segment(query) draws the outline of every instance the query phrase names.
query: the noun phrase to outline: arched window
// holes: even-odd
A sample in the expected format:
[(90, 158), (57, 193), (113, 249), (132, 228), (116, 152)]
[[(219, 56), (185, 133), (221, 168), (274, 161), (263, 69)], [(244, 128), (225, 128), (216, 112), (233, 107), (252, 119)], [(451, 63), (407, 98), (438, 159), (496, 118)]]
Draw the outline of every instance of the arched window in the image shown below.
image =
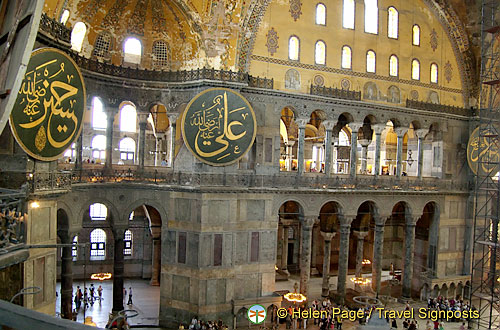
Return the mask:
[(105, 259), (106, 234), (103, 229), (93, 229), (90, 235), (91, 251), (91, 259), (96, 260), (101, 260)]
[(76, 143), (73, 143), (71, 146), (71, 148), (67, 149), (64, 154), (64, 157), (70, 158), (72, 160), (70, 161), (75, 161), (76, 155)]
[(164, 69), (169, 68), (170, 62), (170, 52), (168, 44), (163, 41), (159, 40), (158, 40), (153, 43), (152, 55), (153, 61), (153, 67), (159, 69)]
[(123, 139), (119, 142), (120, 160), (129, 160), (133, 161), (134, 160), (135, 148), (135, 142), (132, 138), (128, 137), (127, 137)]
[(412, 79), (415, 80), (419, 80), (420, 78), (420, 63), (417, 59), (413, 59), (412, 62)]
[(107, 116), (104, 111), (103, 109), (103, 105), (101, 101), (98, 97), (94, 97), (92, 101), (92, 128), (95, 129), (104, 129), (105, 131), (107, 124)]
[(111, 43), (111, 36), (109, 32), (104, 32), (100, 34), (99, 34), (95, 42), (93, 51), (92, 55), (100, 59), (107, 59), (110, 57), (109, 50)]
[(393, 7), (389, 7), (388, 10), (388, 37), (391, 38), (397, 39), (398, 37), (398, 11)]
[(124, 236), (124, 255), (127, 256), (131, 256), (132, 254), (132, 240), (133, 238), (132, 233), (130, 230), (126, 230)]
[(70, 14), (69, 10), (65, 9), (62, 14), (60, 18), (60, 23), (64, 25), (66, 24), (69, 18)]
[(317, 41), (315, 47), (315, 62), (316, 64), (325, 65), (326, 63), (326, 46), (324, 42), (320, 40), (321, 41)]
[(289, 59), (298, 61), (299, 59), (300, 42), (297, 36), (291, 36), (289, 39)]
[(430, 79), (431, 83), (438, 83), (438, 65), (436, 63), (432, 63), (430, 67)]
[(134, 211), (132, 211), (129, 215), (129, 221), (132, 221), (134, 217)]
[(320, 3), (316, 5), (316, 24), (319, 25), (326, 25), (326, 7), (324, 4)]
[(389, 65), (389, 75), (392, 76), (398, 76), (398, 58), (396, 55), (392, 55), (390, 56)]
[(103, 135), (95, 135), (91, 142), (92, 156), (95, 159), (105, 159), (106, 153), (106, 137)]
[(376, 69), (376, 55), (374, 51), (370, 50), (367, 52), (366, 59), (366, 71), (371, 73), (375, 73)]
[(412, 29), (412, 44), (418, 46), (420, 45), (420, 28), (418, 25), (414, 25)]
[(364, 1), (365, 7), (365, 32), (367, 33), (378, 34), (378, 0), (366, 0)]
[(339, 135), (339, 139), (338, 146), (350, 146), (350, 142), (349, 138), (347, 134), (344, 130), (340, 130)]
[(356, 28), (355, 27), (355, 0), (343, 0), (343, 28), (352, 29)]
[(124, 45), (124, 62), (132, 63), (135, 64), (139, 64), (141, 60), (142, 52), (142, 46), (141, 42), (137, 38), (131, 37), (130, 37), (125, 40)]
[(90, 216), (91, 220), (103, 221), (106, 220), (107, 214), (107, 207), (103, 204), (99, 203), (95, 203), (91, 205), (90, 206)]
[(126, 104), (121, 108), (120, 113), (120, 131), (125, 132), (136, 132), (136, 126), (137, 116), (135, 107), (129, 104)]
[(73, 259), (76, 260), (77, 256), (77, 247), (78, 241), (78, 237), (77, 235), (73, 238), (72, 255)]
[(77, 22), (74, 27), (71, 34), (71, 41), (72, 49), (78, 52), (81, 52), (82, 47), (83, 43), (86, 33), (87, 29), (86, 25), (82, 22)]
[(350, 47), (348, 46), (343, 46), (342, 50), (341, 63), (341, 67), (345, 69), (351, 69), (352, 65), (352, 52)]

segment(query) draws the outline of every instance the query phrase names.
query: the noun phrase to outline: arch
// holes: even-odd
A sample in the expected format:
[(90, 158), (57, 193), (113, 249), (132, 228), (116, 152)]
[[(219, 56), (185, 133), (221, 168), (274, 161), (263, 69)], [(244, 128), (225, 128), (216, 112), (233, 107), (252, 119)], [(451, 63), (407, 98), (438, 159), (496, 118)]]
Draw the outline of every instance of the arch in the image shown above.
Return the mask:
[(425, 283), (422, 287), (420, 291), (420, 300), (427, 300), (429, 297), (430, 291), (429, 287), (427, 283)]
[(341, 58), (341, 68), (346, 69), (352, 69), (352, 50), (349, 46), (345, 45), (342, 47)]
[(456, 299), (458, 300), (462, 299), (462, 298), (464, 294), (463, 295), (464, 286), (462, 282), (461, 281), (457, 284), (456, 293)]
[(104, 129), (104, 131), (107, 127), (107, 116), (104, 110), (103, 104), (100, 98), (96, 96), (92, 98), (92, 128), (95, 129)]
[(64, 9), (60, 17), (60, 23), (63, 25), (65, 25), (67, 22), (69, 18), (70, 14), (69, 10), (65, 9)]
[(323, 204), (321, 208), (319, 213), (320, 223), (320, 230), (323, 232), (333, 232), (337, 231), (339, 224), (339, 217), (342, 213), (342, 209), (340, 204), (335, 201), (330, 201)]
[(82, 22), (77, 22), (73, 28), (72, 32), (71, 33), (71, 49), (72, 49), (78, 52), (81, 52), (84, 39), (85, 39), (87, 28), (86, 24)]
[(420, 46), (420, 29), (419, 25), (415, 24), (412, 28), (412, 45), (419, 46)]
[(326, 25), (326, 6), (322, 3), (318, 3), (316, 6), (316, 10), (315, 21), (317, 25)]
[(411, 69), (411, 76), (413, 80), (420, 80), (420, 63), (418, 59), (414, 59), (412, 60)]
[(376, 71), (376, 53), (372, 50), (368, 50), (366, 54), (366, 71), (370, 73), (375, 73)]
[(448, 287), (446, 283), (444, 283), (441, 288), (439, 292), (439, 294), (445, 298), (449, 297), (448, 296)]
[(106, 157), (106, 136), (101, 134), (93, 137), (91, 142), (92, 156), (94, 159), (99, 160), (104, 160)]
[(140, 64), (142, 55), (142, 45), (141, 41), (137, 38), (133, 37), (129, 37), (124, 40), (123, 46), (123, 50), (124, 56), (123, 61), (129, 63), (136, 64)]
[(449, 287), (448, 292), (448, 298), (455, 298), (456, 292), (456, 286), (454, 282), (452, 282)]
[(241, 329), (250, 327), (250, 324), (247, 315), (248, 309), (245, 307), (241, 307), (236, 314), (236, 328)]
[(432, 293), (432, 298), (437, 298), (439, 295), (439, 285), (436, 284), (433, 288)]
[(470, 281), (466, 281), (464, 288), (463, 294), (464, 298), (470, 301), (471, 297), (471, 286)]
[(134, 161), (136, 146), (135, 140), (129, 137), (124, 137), (119, 143), (120, 159), (124, 161), (128, 160), (130, 161)]
[(389, 75), (392, 76), (397, 77), (399, 73), (398, 58), (395, 54), (392, 54), (389, 59)]
[(62, 208), (58, 208), (57, 211), (57, 234), (61, 239), (62, 241), (66, 241), (62, 239), (64, 238), (68, 238), (69, 240), (69, 225), (70, 227), (69, 218), (67, 212)]
[(158, 213), (162, 224), (165, 223), (166, 225), (167, 213), (164, 207), (159, 203), (155, 201), (151, 198), (142, 198), (144, 199), (139, 199), (130, 204), (130, 206), (125, 209), (124, 217), (125, 215), (128, 219), (128, 215), (138, 208), (144, 205), (149, 206), (155, 209)]
[(326, 63), (326, 45), (324, 41), (320, 40), (318, 40), (315, 45), (315, 64), (321, 65), (325, 65)]
[(90, 215), (89, 210), (91, 205), (95, 203), (99, 203), (105, 205), (107, 209), (107, 214), (106, 221), (100, 224), (101, 228), (112, 226), (116, 220), (116, 219), (120, 219), (121, 215), (117, 208), (115, 207), (113, 203), (104, 196), (95, 196), (85, 202), (79, 212), (77, 219), (79, 219), (79, 226), (82, 227), (84, 221), (90, 221)]
[(90, 219), (93, 221), (105, 221), (108, 215), (108, 211), (107, 207), (103, 204), (99, 203), (94, 203), (90, 205), (89, 210)]
[(388, 8), (388, 36), (389, 38), (398, 39), (398, 25), (399, 21), (398, 12), (396, 8), (392, 6)]
[(364, 124), (373, 125), (377, 124), (379, 121), (373, 114), (369, 114), (364, 117), (363, 122)]
[(287, 199), (279, 204), (278, 215), (281, 216), (294, 215), (303, 216), (304, 214), (304, 209), (301, 203), (298, 199), (292, 198), (287, 198)]
[(129, 103), (126, 103), (121, 107), (120, 112), (120, 131), (125, 132), (131, 132), (135, 133), (136, 131), (137, 119), (137, 112), (135, 106)]
[(289, 39), (288, 46), (288, 56), (290, 60), (299, 61), (300, 57), (300, 40), (296, 35), (292, 35)]
[(431, 63), (430, 68), (430, 82), (433, 83), (438, 83), (438, 65), (435, 63)]

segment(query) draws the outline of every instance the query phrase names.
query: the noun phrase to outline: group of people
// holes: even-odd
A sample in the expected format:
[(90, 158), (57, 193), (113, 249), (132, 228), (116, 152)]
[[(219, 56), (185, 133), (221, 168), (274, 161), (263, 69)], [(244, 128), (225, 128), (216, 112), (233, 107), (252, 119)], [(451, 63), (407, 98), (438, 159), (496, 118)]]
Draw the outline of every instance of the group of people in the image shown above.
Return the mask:
[(467, 301), (463, 301), (459, 295), (455, 298), (448, 299), (442, 296), (439, 296), (436, 298), (429, 297), (427, 301), (428, 308), (431, 309), (441, 310), (448, 311), (468, 311), (472, 308)]
[[(95, 300), (98, 300), (100, 305), (102, 298), (102, 292), (103, 290), (100, 284), (97, 290), (92, 283), (87, 291), (87, 287), (84, 287), (83, 293), (79, 285), (77, 288), (74, 299), (76, 309), (76, 313), (81, 307), (84, 303), (84, 308), (88, 308), (89, 306), (94, 304)], [(96, 294), (97, 291), (97, 296)]]
[(181, 330), (228, 330), (227, 326), (223, 324), (222, 320), (220, 319), (217, 321), (202, 321), (195, 316), (196, 317), (193, 317), (190, 324), (186, 326), (182, 323), (180, 324), (178, 329)]

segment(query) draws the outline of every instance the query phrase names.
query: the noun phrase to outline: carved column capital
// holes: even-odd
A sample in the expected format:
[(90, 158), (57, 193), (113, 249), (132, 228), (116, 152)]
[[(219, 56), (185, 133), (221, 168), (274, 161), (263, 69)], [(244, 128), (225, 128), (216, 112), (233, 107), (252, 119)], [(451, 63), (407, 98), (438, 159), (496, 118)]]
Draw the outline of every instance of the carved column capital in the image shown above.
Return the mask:
[(422, 139), (426, 137), (425, 136), (429, 133), (429, 129), (418, 129), (414, 131), (416, 136), (417, 136), (418, 139)]
[(325, 232), (321, 231), (320, 233), (323, 237), (325, 241), (330, 241), (335, 237), (336, 233), (334, 232)]
[(299, 128), (300, 129), (305, 129), (306, 126), (309, 121), (309, 119), (307, 118), (302, 118), (300, 117), (295, 120), (295, 121)]
[(167, 113), (168, 118), (171, 125), (176, 123), (178, 118), (179, 118), (179, 113)]
[(365, 139), (360, 139), (362, 140), (358, 140), (358, 143), (363, 147), (368, 147), (371, 142), (371, 140)]
[(360, 123), (358, 122), (351, 122), (353, 123), (349, 123), (348, 125), (352, 131), (353, 132), (357, 133), (360, 128), (365, 124), (361, 122)]
[(337, 124), (332, 120), (326, 120), (322, 122), (322, 123), (325, 128), (325, 130), (330, 131), (332, 131), (334, 127)]
[(306, 230), (312, 230), (312, 228), (314, 225), (317, 219), (317, 216), (305, 216), (302, 220), (301, 218), (301, 223), (302, 227)]
[(394, 130), (397, 136), (401, 138), (405, 135), (404, 134), (408, 131), (408, 128), (406, 127), (397, 127), (399, 128), (394, 128)]
[(367, 236), (369, 232), (367, 231), (353, 231), (353, 233), (358, 239), (359, 240), (364, 240), (366, 236)]
[(376, 133), (374, 134), (381, 134), (386, 127), (386, 124), (376, 124), (371, 126), (372, 130)]

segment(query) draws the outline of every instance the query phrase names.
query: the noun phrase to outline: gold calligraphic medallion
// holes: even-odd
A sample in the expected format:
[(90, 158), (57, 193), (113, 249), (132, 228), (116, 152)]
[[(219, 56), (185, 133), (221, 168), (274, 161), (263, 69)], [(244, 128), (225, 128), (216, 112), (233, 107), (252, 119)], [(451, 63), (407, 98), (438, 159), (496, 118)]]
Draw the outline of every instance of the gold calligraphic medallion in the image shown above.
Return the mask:
[(482, 135), (484, 136), (480, 136), (479, 127), (477, 127), (470, 136), (467, 148), (467, 159), (470, 167), (474, 174), (484, 176), (495, 176), (500, 169), (499, 162), (500, 164), (500, 157), (498, 145), (498, 137), (496, 133), (492, 131), (489, 134), (489, 129), (483, 130)]
[(213, 88), (204, 91), (194, 97), (187, 106), (184, 112), (182, 122), (182, 134), (187, 147), (198, 159), (205, 163), (216, 166), (224, 166), (236, 162), (246, 154), (252, 146), (256, 133), (256, 120), (254, 112), (248, 101), (240, 94), (230, 89), (222, 88)]
[(10, 117), (10, 126), (17, 141), (26, 153), (39, 160), (48, 161), (54, 160), (62, 156), (65, 151), (78, 137), (81, 132), (84, 112), (86, 104), (86, 92), (84, 82), (78, 66), (70, 57), (60, 50), (49, 48), (44, 48), (33, 51), (24, 78)]

